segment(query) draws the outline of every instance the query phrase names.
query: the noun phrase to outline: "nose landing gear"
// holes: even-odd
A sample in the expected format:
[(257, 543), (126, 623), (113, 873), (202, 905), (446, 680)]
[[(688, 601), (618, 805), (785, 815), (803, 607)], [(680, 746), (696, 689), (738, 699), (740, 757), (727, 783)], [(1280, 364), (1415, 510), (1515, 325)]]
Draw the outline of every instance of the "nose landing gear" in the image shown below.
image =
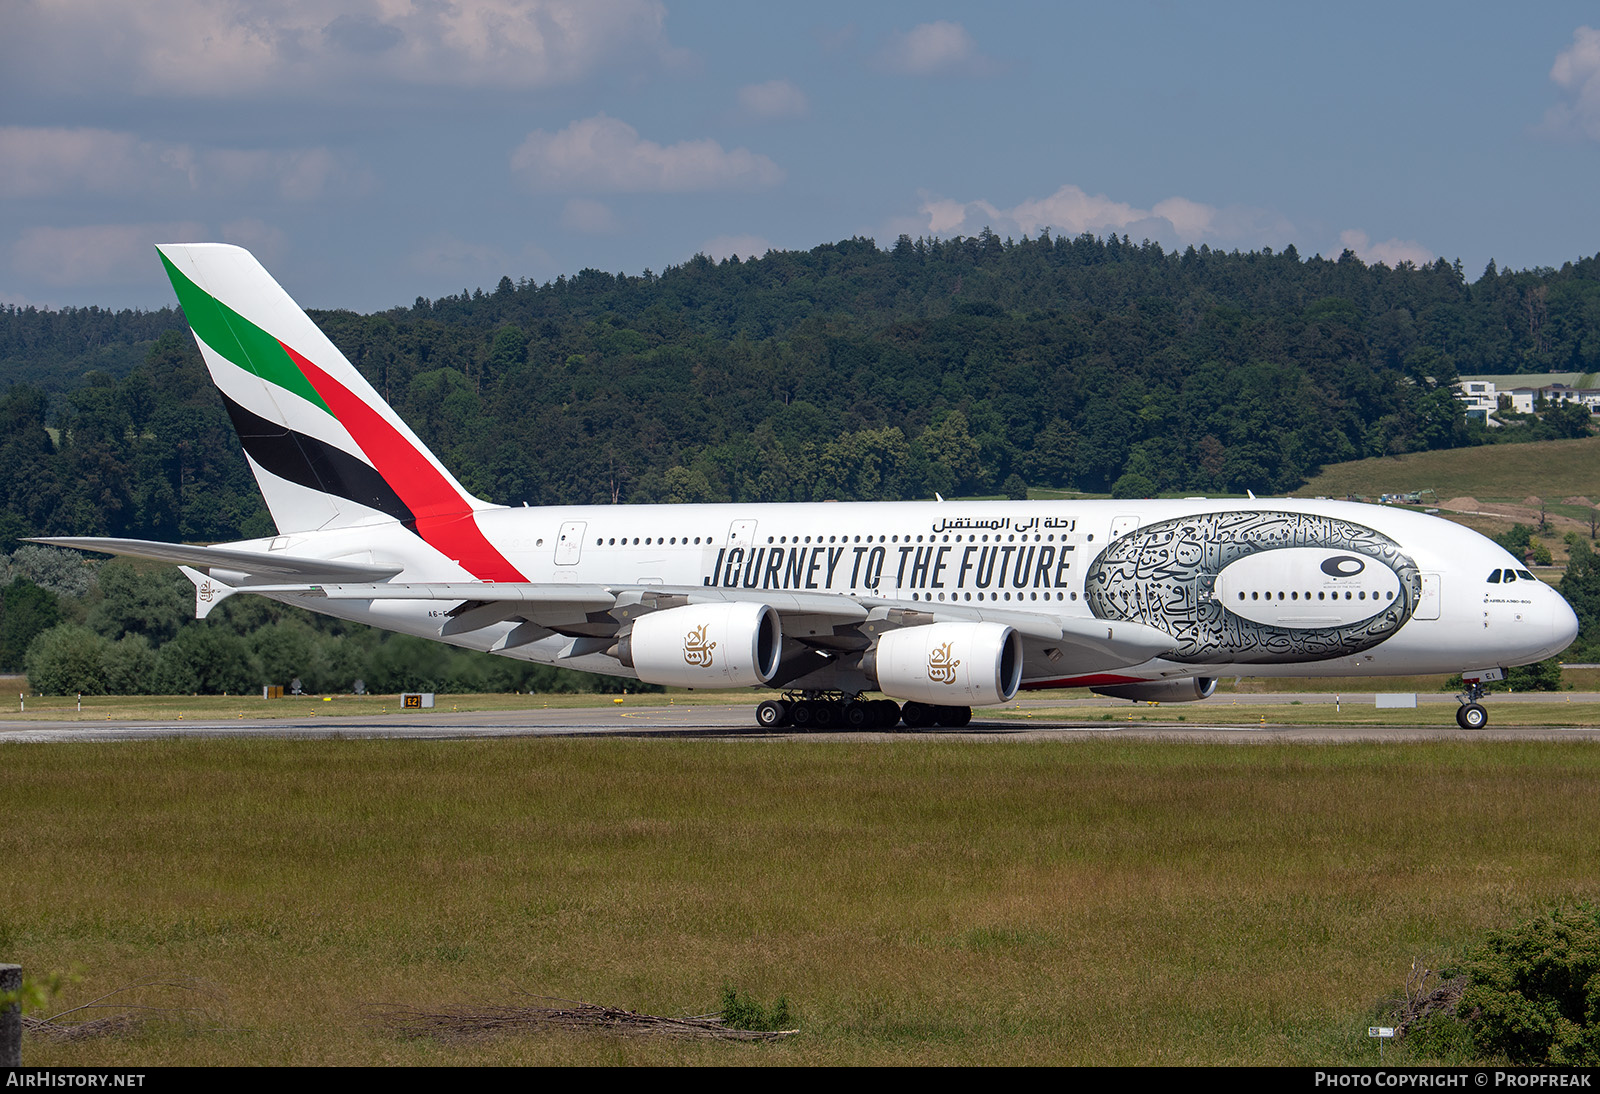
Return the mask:
[(1486, 690), (1481, 680), (1464, 680), (1464, 693), (1457, 697), (1463, 701), (1456, 714), (1457, 725), (1466, 730), (1481, 730), (1489, 723), (1488, 711), (1478, 702), (1484, 695)]

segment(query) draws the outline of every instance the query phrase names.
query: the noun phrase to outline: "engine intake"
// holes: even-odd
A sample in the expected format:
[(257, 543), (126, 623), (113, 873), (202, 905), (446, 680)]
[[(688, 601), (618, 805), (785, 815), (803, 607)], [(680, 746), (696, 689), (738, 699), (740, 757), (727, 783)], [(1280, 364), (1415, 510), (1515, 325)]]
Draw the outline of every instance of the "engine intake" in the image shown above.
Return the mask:
[(944, 622), (885, 632), (863, 658), (862, 668), (882, 692), (896, 698), (943, 706), (994, 705), (1013, 699), (1020, 685), (1023, 663), (1021, 634), (1004, 624), (988, 622)]
[(781, 623), (778, 613), (768, 605), (745, 602), (687, 605), (641, 616), (612, 652), (625, 665), (631, 666), (642, 681), (667, 686), (722, 688), (761, 686), (770, 681), (777, 671), (782, 647)]
[(1197, 701), (1207, 699), (1214, 693), (1217, 683), (1216, 678), (1195, 677), (1176, 680), (1157, 681), (1090, 688), (1092, 692), (1110, 697), (1139, 701), (1176, 703)]

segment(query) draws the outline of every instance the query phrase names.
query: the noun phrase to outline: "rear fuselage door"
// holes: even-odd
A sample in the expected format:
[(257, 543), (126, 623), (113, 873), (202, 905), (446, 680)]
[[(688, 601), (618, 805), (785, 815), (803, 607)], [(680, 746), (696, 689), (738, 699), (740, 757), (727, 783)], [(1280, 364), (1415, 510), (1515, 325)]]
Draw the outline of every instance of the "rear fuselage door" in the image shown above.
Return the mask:
[(1114, 518), (1110, 530), (1109, 539), (1115, 540), (1137, 528), (1140, 522), (1139, 515), (1119, 515)]

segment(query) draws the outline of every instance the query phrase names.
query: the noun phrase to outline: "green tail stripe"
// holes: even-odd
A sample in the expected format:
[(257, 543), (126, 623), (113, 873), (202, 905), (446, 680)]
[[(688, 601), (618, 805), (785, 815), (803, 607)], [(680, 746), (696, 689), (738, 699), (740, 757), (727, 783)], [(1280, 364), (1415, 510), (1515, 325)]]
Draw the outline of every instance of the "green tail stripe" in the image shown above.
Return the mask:
[(331, 415), (331, 410), (286, 352), (279, 340), (255, 325), (193, 283), (162, 254), (161, 258), (178, 297), (186, 318), (197, 336), (209, 346), (233, 363), (267, 381), (298, 395)]

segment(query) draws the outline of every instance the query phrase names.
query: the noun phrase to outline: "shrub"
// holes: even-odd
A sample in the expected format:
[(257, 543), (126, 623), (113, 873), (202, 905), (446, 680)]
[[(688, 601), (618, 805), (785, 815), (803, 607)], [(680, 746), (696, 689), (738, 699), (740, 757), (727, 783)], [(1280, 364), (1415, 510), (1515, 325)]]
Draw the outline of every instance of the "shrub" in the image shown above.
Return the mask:
[(29, 646), (25, 660), (30, 688), (42, 694), (67, 695), (79, 692), (92, 695), (101, 694), (105, 691), (104, 664), (105, 653), (110, 644), (104, 638), (85, 627), (69, 624), (61, 624), (39, 634)]
[(1514, 1065), (1594, 1066), (1600, 1063), (1600, 910), (1587, 906), (1571, 910), (1557, 910), (1489, 937), (1482, 946), (1469, 953), (1460, 968), (1470, 979), (1459, 1008), (1470, 1028), (1474, 1046), (1482, 1058), (1505, 1058)]
[(781, 996), (770, 1007), (748, 997), (740, 998), (731, 986), (724, 984), (721, 994), (721, 1013), (723, 1024), (726, 1028), (759, 1031), (771, 1031), (791, 1028), (792, 1018), (786, 997)]

